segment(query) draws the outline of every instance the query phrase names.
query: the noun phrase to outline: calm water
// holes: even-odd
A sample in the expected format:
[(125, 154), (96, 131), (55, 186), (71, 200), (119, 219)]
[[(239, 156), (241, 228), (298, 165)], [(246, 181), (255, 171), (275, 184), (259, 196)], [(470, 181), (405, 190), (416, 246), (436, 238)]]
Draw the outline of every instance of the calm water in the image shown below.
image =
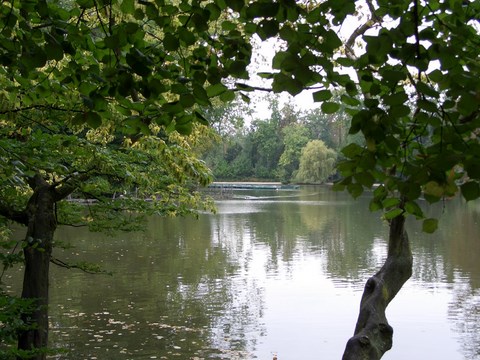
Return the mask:
[[(279, 360), (340, 359), (347, 339), (352, 335), (364, 282), (382, 265), (385, 256), (388, 228), (379, 218), (379, 214), (367, 212), (368, 197), (353, 201), (346, 194), (332, 192), (327, 188), (303, 188), (296, 192), (239, 192), (242, 198), (217, 202), (218, 214), (202, 214), (199, 219), (173, 219), (151, 218), (145, 233), (121, 234), (113, 238), (69, 228), (59, 229), (57, 239), (75, 246), (71, 249), (57, 251), (57, 257), (71, 261), (86, 260), (99, 263), (107, 270), (114, 272), (113, 276), (94, 275), (54, 267), (51, 282), (51, 341), (56, 346), (72, 350), (58, 359), (253, 359), (271, 360), (276, 353)], [(413, 220), (408, 226), (414, 254), (414, 274), (388, 308), (388, 318), (394, 329), (394, 348), (383, 357), (388, 360), (423, 359), (480, 359), (480, 240), (478, 234), (480, 215), (480, 202), (469, 204), (456, 200), (427, 210), (441, 218), (441, 229), (433, 235), (422, 234)], [(11, 281), (18, 283), (18, 273), (10, 272)]]

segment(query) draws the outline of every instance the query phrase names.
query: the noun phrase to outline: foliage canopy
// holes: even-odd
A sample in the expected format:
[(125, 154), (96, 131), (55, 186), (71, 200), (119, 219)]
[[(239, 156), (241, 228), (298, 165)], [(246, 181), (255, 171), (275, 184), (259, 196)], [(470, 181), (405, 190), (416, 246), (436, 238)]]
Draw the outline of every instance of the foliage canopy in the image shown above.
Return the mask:
[[(272, 59), (273, 72), (258, 74), (271, 81), (271, 90), (296, 95), (306, 88), (315, 89), (313, 96), (327, 115), (343, 109), (351, 116), (350, 134), (362, 133), (366, 145), (350, 144), (341, 151), (346, 158), (338, 167), (343, 176), (336, 188), (346, 189), (355, 197), (377, 184), (370, 210), (385, 210), (387, 220), (408, 213), (420, 218), (425, 217), (417, 201), (422, 198), (432, 202), (461, 193), (467, 201), (480, 197), (480, 130), (479, 35), (480, 2), (464, 0), (439, 1), (329, 0), (319, 2), (222, 0), (169, 2), (162, 0), (13, 0), (0, 3), (0, 151), (1, 165), (0, 216), (25, 225), (37, 221), (33, 205), (39, 195), (46, 196), (49, 214), (44, 225), (50, 225), (47, 236), (51, 239), (57, 221), (90, 223), (99, 214), (118, 228), (129, 223), (114, 215), (124, 210), (178, 214), (188, 212), (201, 205), (197, 196), (189, 191), (190, 184), (206, 184), (210, 178), (208, 171), (191, 153), (188, 142), (176, 133), (196, 136), (195, 123), (209, 124), (199, 108), (211, 105), (211, 99), (233, 100), (237, 91), (248, 102), (248, 93), (258, 88), (248, 82), (253, 36), (263, 39), (276, 38), (283, 44)], [(97, 211), (72, 219), (67, 210), (57, 219), (54, 206), (75, 192), (96, 200)], [(27, 233), (24, 247), (40, 259), (39, 243)], [(142, 202), (131, 196), (106, 203), (117, 191), (131, 193), (141, 191)], [(343, 41), (339, 34), (356, 16), (360, 25)], [(436, 228), (436, 220), (425, 219), (424, 230), (430, 232)], [(338, 102), (332, 97), (338, 88), (343, 94)], [(152, 196), (158, 201), (146, 202), (144, 196)], [(265, 146), (274, 148), (277, 144), (265, 142)], [(51, 250), (49, 242), (42, 250)]]

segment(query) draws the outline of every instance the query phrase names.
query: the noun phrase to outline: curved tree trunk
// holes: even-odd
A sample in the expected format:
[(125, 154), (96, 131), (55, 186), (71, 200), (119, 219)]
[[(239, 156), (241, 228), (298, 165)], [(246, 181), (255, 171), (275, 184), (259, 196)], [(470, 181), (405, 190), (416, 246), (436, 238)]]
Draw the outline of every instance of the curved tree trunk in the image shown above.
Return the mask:
[(24, 249), (25, 265), (22, 298), (35, 299), (35, 309), (33, 313), (25, 314), (21, 317), (28, 324), (34, 326), (19, 333), (18, 348), (22, 350), (33, 350), (36, 354), (31, 358), (37, 360), (43, 360), (47, 357), (44, 352), (48, 342), (48, 303), (49, 281), (49, 267), (52, 250), (53, 235), (56, 228), (56, 223), (54, 207), (55, 203), (55, 194), (54, 189), (41, 179), (37, 178), (34, 193), (30, 199), (26, 210), (28, 221), (28, 226)]
[(389, 238), (388, 255), (383, 267), (373, 276), (366, 283), (360, 306), (360, 311), (353, 337), (348, 340), (342, 360), (378, 360), (392, 347), (393, 329), (388, 323), (385, 312), (388, 305), (404, 284), (411, 277), (413, 260), (407, 234), (404, 227), (405, 219), (402, 215), (391, 220)]

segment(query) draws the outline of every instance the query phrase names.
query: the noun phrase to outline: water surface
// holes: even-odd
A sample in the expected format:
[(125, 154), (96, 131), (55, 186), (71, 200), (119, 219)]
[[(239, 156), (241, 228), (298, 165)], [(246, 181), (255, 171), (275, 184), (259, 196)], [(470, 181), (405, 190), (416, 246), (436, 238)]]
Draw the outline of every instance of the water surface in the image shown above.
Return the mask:
[[(272, 359), (276, 354), (279, 360), (340, 359), (346, 342), (353, 332), (364, 283), (381, 265), (386, 255), (386, 239), (388, 228), (375, 213), (368, 212), (368, 195), (354, 201), (345, 194), (332, 192), (326, 187), (306, 187), (298, 191), (238, 192), (236, 199), (217, 202), (218, 213), (202, 215), (198, 218), (151, 218), (144, 233), (120, 234), (112, 237), (69, 228), (59, 228), (57, 239), (73, 245), (72, 249), (56, 250), (56, 256), (66, 261), (87, 261), (100, 263), (105, 269), (113, 272), (113, 276), (96, 276), (53, 267), (51, 283), (51, 344), (71, 351), (58, 359)], [(426, 210), (441, 218), (440, 229), (433, 235), (422, 234), (414, 220), (408, 224), (414, 257), (414, 274), (388, 308), (388, 319), (394, 330), (394, 347), (383, 358), (389, 360), (420, 359), (480, 359), (480, 243), (478, 237), (480, 204), (454, 200)], [(18, 274), (12, 271), (9, 275), (18, 284)]]

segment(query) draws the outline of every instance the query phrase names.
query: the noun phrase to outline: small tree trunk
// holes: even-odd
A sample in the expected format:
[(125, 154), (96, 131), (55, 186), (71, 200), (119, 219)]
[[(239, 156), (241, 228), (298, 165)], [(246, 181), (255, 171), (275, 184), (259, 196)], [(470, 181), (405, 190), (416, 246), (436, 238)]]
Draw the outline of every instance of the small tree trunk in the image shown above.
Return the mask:
[[(27, 324), (33, 325), (31, 329), (25, 330), (19, 333), (18, 348), (21, 350), (29, 350), (46, 349), (48, 342), (48, 303), (49, 281), (49, 267), (52, 250), (52, 245), (53, 235), (56, 228), (56, 222), (54, 208), (54, 193), (52, 188), (45, 183), (40, 186), (36, 187), (34, 193), (30, 199), (27, 207), (28, 225), (25, 248), (24, 247), (25, 267), (23, 286), (22, 298), (31, 299), (35, 299), (35, 310), (30, 314), (24, 314), (22, 317)], [(47, 356), (41, 351), (33, 355), (32, 359), (39, 360), (44, 360)]]
[(398, 292), (406, 281), (411, 277), (413, 260), (408, 238), (404, 227), (405, 219), (402, 215), (391, 220), (389, 238), (388, 255), (384, 265), (379, 272), (367, 280), (361, 302), (359, 315), (353, 337), (348, 340), (342, 360), (378, 360), (392, 347), (393, 329), (388, 323), (385, 312), (388, 305)]

